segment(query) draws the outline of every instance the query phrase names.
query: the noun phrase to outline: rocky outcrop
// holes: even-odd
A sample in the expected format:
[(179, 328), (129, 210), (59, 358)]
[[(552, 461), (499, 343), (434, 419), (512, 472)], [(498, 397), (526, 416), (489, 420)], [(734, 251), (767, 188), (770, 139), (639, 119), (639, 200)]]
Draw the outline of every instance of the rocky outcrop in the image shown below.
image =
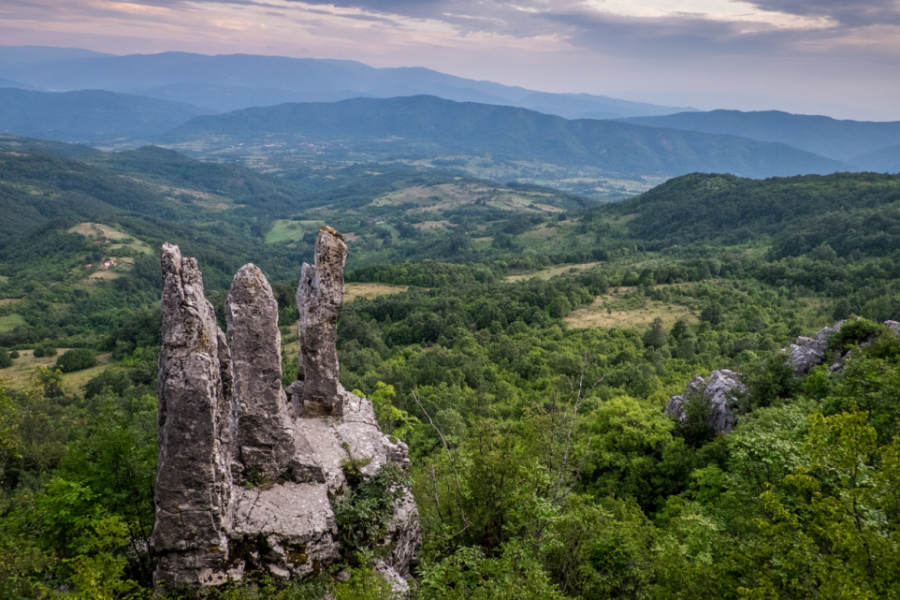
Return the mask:
[(784, 350), (789, 356), (789, 362), (794, 369), (795, 377), (802, 377), (808, 374), (814, 367), (824, 363), (827, 357), (828, 341), (832, 334), (839, 332), (844, 321), (840, 321), (833, 327), (826, 327), (816, 333), (814, 337), (798, 337), (794, 343)]
[(731, 431), (737, 423), (737, 400), (740, 395), (746, 393), (747, 389), (733, 371), (723, 369), (712, 372), (708, 381), (696, 374), (688, 384), (683, 395), (675, 396), (670, 399), (665, 408), (666, 414), (682, 422), (687, 416), (687, 403), (692, 402), (699, 402), (708, 403), (709, 414), (708, 419), (708, 424), (717, 434)]
[[(204, 296), (202, 279), (195, 260), (182, 258), (177, 246), (163, 246), (163, 342), (159, 368), (160, 428), (160, 462), (156, 492), (157, 516), (151, 546), (159, 561), (154, 577), (158, 589), (196, 589), (238, 580), (255, 570), (281, 578), (303, 577), (342, 559), (335, 509), (349, 489), (345, 469), (352, 466), (364, 480), (372, 480), (393, 463), (402, 470), (409, 468), (408, 447), (380, 432), (371, 403), (345, 390), (340, 384), (336, 347), (336, 323), (343, 301), (343, 270), (347, 248), (338, 232), (323, 227), (316, 244), (316, 266), (304, 265), (297, 297), (300, 314), (300, 374), (302, 378), (283, 390), (277, 303), (262, 272), (254, 265), (245, 265), (235, 277), (226, 302), (227, 336), (216, 325), (214, 310)], [(384, 558), (374, 566), (402, 593), (421, 546), (417, 509), (410, 490), (396, 482), (399, 499), (395, 501), (386, 538), (377, 543)]]

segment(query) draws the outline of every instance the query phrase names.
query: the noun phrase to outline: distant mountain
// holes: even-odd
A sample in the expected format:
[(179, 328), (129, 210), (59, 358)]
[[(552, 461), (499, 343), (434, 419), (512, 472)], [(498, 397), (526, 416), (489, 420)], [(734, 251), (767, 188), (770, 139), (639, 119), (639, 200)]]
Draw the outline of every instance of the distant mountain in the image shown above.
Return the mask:
[(854, 157), (851, 161), (853, 164), (864, 165), (867, 170), (883, 173), (900, 173), (900, 144), (883, 148)]
[(635, 117), (627, 119), (629, 123), (711, 133), (735, 135), (761, 141), (784, 143), (806, 151), (837, 160), (854, 162), (864, 169), (870, 166), (853, 160), (859, 155), (894, 144), (900, 144), (900, 122), (864, 122), (848, 120), (838, 120), (823, 116), (798, 115), (779, 111), (745, 112), (730, 110), (716, 110), (708, 112), (691, 112), (662, 116)]
[(18, 68), (50, 63), (56, 63), (87, 58), (95, 58), (113, 55), (77, 48), (65, 48), (42, 46), (0, 46), (0, 69)]
[(32, 85), (14, 81), (6, 79), (0, 78), (0, 88), (15, 88), (31, 90), (36, 91), (45, 91), (40, 88)]
[(60, 93), (45, 93), (12, 88), (0, 88), (0, 132), (33, 137), (70, 141), (87, 142), (106, 141), (117, 138), (154, 135), (175, 127), (195, 116), (210, 112), (191, 105), (144, 97), (94, 90)]
[(286, 104), (274, 107), (246, 109), (220, 115), (197, 117), (164, 135), (160, 140), (171, 144), (214, 138), (221, 144), (248, 143), (276, 140), (292, 142), (340, 142), (356, 151), (382, 158), (413, 158), (443, 155), (490, 156), (495, 160), (543, 162), (569, 167), (592, 166), (625, 176), (673, 176), (696, 171), (726, 172), (752, 177), (832, 172), (847, 169), (848, 165), (782, 144), (760, 142), (738, 137), (648, 127), (608, 120), (569, 120), (524, 109), (483, 104), (454, 102), (429, 96), (383, 99), (354, 99), (333, 103)]
[[(269, 106), (287, 102), (331, 101), (354, 97), (389, 97), (427, 94), (454, 100), (525, 107), (571, 118), (612, 118), (667, 114), (691, 109), (659, 106), (585, 94), (552, 94), (457, 77), (422, 68), (374, 68), (358, 62), (349, 61), (250, 55), (205, 55), (175, 52), (147, 55), (77, 57), (75, 52), (68, 58), (63, 50), (56, 62), (46, 60), (48, 54), (42, 49), (32, 65), (4, 63), (0, 53), (0, 77), (58, 91), (97, 89), (140, 94), (209, 107), (221, 111), (258, 106)], [(20, 58), (28, 54), (27, 48), (19, 52)]]

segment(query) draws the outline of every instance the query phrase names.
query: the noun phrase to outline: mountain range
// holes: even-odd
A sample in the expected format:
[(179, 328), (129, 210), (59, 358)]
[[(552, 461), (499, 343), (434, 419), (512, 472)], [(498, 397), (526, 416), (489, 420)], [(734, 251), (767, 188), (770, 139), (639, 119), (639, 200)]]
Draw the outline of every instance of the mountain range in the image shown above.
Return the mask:
[(462, 78), (423, 68), (375, 68), (355, 61), (251, 55), (206, 55), (178, 52), (144, 55), (117, 56), (39, 47), (7, 47), (0, 50), (0, 77), (53, 91), (96, 89), (137, 94), (192, 104), (223, 112), (247, 107), (275, 105), (287, 102), (331, 101), (355, 97), (389, 97), (428, 94), (454, 100), (518, 106), (571, 118), (615, 118), (667, 114), (689, 110), (682, 107), (668, 107), (585, 94), (558, 94), (537, 92), (519, 87)]
[(824, 116), (797, 115), (780, 111), (745, 112), (732, 110), (717, 110), (706, 112), (687, 112), (664, 116), (638, 117), (627, 119), (629, 123), (651, 126), (710, 133), (734, 135), (767, 142), (779, 142), (829, 158), (867, 166), (868, 161), (865, 155), (893, 145), (900, 144), (900, 122), (864, 122), (848, 120), (838, 120)]
[(339, 142), (384, 160), (390, 157), (412, 159), (447, 155), (488, 156), (497, 161), (537, 161), (566, 167), (589, 166), (628, 177), (673, 176), (700, 170), (732, 173), (753, 177), (831, 172), (844, 169), (845, 164), (782, 144), (761, 142), (733, 136), (646, 127), (612, 120), (570, 120), (525, 109), (447, 100), (430, 96), (381, 99), (354, 99), (331, 103), (288, 104), (240, 110), (222, 115), (198, 116), (160, 138), (171, 145), (213, 139), (220, 145), (274, 141), (287, 144)]

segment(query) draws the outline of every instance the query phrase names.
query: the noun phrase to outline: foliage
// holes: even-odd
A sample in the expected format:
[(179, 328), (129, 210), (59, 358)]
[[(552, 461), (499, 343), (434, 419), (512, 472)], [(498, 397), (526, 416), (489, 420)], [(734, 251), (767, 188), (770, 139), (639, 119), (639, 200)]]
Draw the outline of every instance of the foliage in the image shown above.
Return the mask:
[(64, 373), (69, 373), (94, 367), (97, 363), (95, 354), (88, 349), (82, 348), (75, 348), (67, 351), (57, 359), (56, 367)]

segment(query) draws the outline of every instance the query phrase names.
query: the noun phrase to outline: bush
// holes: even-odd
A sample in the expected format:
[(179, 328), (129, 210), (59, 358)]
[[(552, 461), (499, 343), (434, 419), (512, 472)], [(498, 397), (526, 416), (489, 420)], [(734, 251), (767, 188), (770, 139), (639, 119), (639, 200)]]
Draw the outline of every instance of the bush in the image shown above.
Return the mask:
[(14, 350), (10, 352), (9, 355), (11, 359), (17, 359), (20, 357), (20, 353), (16, 350)]
[(57, 349), (49, 344), (42, 345), (38, 345), (34, 350), (33, 355), (35, 358), (48, 357), (52, 357), (57, 355)]
[(70, 350), (65, 353), (57, 360), (56, 367), (64, 373), (68, 373), (76, 371), (82, 370), (96, 366), (97, 362), (93, 352), (87, 349), (80, 348)]
[(0, 347), (0, 368), (4, 368), (8, 367), (12, 365), (12, 359), (6, 350)]

